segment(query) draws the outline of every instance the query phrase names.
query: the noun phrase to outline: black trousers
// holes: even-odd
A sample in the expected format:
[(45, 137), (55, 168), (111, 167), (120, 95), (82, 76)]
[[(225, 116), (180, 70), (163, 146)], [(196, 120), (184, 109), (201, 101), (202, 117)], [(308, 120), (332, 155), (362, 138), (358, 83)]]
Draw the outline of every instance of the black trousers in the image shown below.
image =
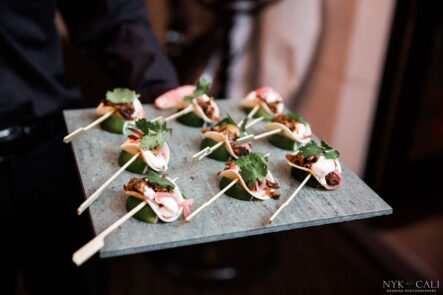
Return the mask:
[(26, 289), (32, 294), (100, 294), (106, 292), (107, 269), (106, 262), (95, 257), (78, 268), (72, 261), (72, 254), (93, 237), (92, 231), (87, 212), (81, 216), (77, 216), (76, 209), (84, 199), (70, 147), (62, 142), (65, 131), (63, 126), (42, 142), (28, 146), (24, 150), (2, 157), (0, 164), (0, 187), (1, 223), (3, 231), (1, 240), (2, 270), (0, 294), (10, 294), (14, 292), (18, 273), (22, 272)]

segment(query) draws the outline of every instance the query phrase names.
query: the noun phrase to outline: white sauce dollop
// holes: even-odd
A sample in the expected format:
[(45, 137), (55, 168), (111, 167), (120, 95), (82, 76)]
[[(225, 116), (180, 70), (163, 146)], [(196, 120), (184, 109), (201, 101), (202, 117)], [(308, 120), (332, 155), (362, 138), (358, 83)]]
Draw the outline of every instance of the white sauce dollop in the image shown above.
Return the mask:
[(144, 196), (148, 198), (146, 199), (153, 200), (154, 200), (155, 196), (155, 193), (153, 189), (146, 185), (145, 188)]
[(336, 170), (335, 162), (331, 159), (326, 159), (323, 155), (319, 157), (319, 158), (311, 167), (311, 172), (318, 181), (323, 185), (327, 185), (325, 177), (328, 174)]
[(271, 91), (271, 93), (270, 91), (266, 97), (266, 102), (269, 103), (276, 102), (274, 101), (280, 100), (280, 97), (273, 91)]
[(131, 118), (136, 119), (138, 119), (138, 115), (141, 110), (143, 110), (143, 107), (140, 101), (136, 98), (135, 98), (133, 102), (134, 108), (134, 112), (131, 116)]

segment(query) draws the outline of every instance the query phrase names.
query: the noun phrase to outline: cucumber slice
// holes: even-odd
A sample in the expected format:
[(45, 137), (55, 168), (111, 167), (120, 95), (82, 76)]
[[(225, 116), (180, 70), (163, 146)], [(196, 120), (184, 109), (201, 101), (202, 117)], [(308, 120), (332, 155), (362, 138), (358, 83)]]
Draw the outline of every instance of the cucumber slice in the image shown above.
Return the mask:
[[(225, 194), (226, 194), (237, 199), (245, 201), (251, 201), (254, 197), (246, 191), (241, 185), (237, 183), (225, 192)], [(219, 185), (220, 189), (224, 188), (232, 182), (233, 181), (225, 177), (224, 176), (221, 180)]]
[[(127, 171), (139, 174), (143, 174), (147, 171), (147, 166), (145, 162), (139, 157), (127, 167), (126, 170)], [(121, 167), (122, 166), (131, 159), (134, 155), (132, 154), (122, 150), (119, 156), (118, 163)]]
[[(291, 167), (291, 174), (297, 181), (301, 182), (306, 178), (309, 173), (309, 172), (300, 169), (294, 168), (296, 167)], [(323, 186), (319, 183), (315, 177), (311, 176), (309, 180), (307, 181), (306, 185), (316, 188), (323, 188)]]
[[(223, 145), (222, 145), (210, 154), (207, 156), (210, 158), (219, 161), (225, 162), (229, 160), (231, 156)], [(212, 139), (208, 138), (204, 138), (201, 144), (200, 149), (202, 150), (207, 147), (211, 147), (218, 143), (218, 142)]]
[(101, 128), (107, 131), (112, 133), (123, 134), (125, 129), (126, 121), (123, 119), (115, 115), (112, 115), (100, 124)]
[(293, 140), (279, 134), (272, 134), (268, 139), (269, 142), (275, 146), (276, 146), (282, 149), (294, 151), (295, 150), (299, 147), (298, 146), (297, 142), (293, 141)]
[[(197, 116), (194, 112), (190, 112), (190, 113), (185, 114), (177, 118), (177, 121), (185, 125), (193, 127), (199, 127), (199, 128), (204, 126), (205, 122), (204, 120)], [(177, 111), (181, 111), (181, 109), (180, 109)]]
[[(261, 109), (260, 109), (252, 116), (255, 118), (262, 117), (264, 118), (263, 121), (273, 121), (271, 120), (275, 117), (274, 116), (268, 113)], [(248, 114), (252, 109), (253, 108), (245, 108), (245, 112)]]
[[(157, 216), (150, 206), (147, 204), (134, 215), (135, 218), (141, 221), (149, 223), (155, 223), (159, 220)], [(141, 200), (137, 198), (129, 195), (126, 201), (126, 209), (128, 212), (137, 206), (142, 202)]]

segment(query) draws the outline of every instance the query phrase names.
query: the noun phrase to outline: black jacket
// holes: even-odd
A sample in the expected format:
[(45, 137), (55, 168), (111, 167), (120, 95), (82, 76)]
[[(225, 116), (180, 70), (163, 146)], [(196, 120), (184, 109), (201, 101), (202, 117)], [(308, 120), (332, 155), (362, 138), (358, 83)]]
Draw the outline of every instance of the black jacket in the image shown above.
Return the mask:
[(125, 87), (137, 90), (141, 94), (143, 102), (149, 102), (163, 92), (177, 86), (177, 79), (174, 70), (162, 52), (148, 20), (146, 8), (142, 0), (0, 0), (0, 127), (25, 119), (32, 119), (80, 105), (81, 97), (79, 91), (65, 76), (60, 40), (54, 23), (55, 13), (58, 8), (66, 23), (71, 41), (87, 56), (97, 62), (108, 76), (113, 87)]

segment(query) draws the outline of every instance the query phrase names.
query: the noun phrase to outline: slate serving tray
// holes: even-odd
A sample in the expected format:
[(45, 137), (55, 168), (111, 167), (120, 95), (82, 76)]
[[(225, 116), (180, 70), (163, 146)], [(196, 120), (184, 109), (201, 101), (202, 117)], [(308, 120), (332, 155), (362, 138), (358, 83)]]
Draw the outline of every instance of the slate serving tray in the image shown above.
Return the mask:
[[(277, 148), (268, 143), (266, 139), (253, 141), (253, 150), (270, 154), (269, 167), (274, 177), (280, 184), (280, 199), (264, 201), (241, 201), (224, 195), (196, 216), (191, 223), (183, 223), (183, 216), (173, 223), (148, 224), (134, 219), (130, 219), (106, 238), (104, 247), (100, 253), (100, 257), (110, 257), (242, 237), (298, 228), (334, 223), (391, 214), (393, 209), (373, 191), (354, 173), (342, 163), (344, 183), (341, 189), (334, 191), (326, 191), (307, 187), (303, 188), (289, 206), (284, 209), (271, 225), (266, 224), (268, 219), (299, 185), (290, 175), (290, 167), (286, 162), (285, 156), (288, 152)], [(173, 132), (165, 137), (171, 149), (171, 157), (168, 173), (171, 178), (178, 177), (177, 183), (184, 194), (189, 198), (195, 198), (194, 210), (219, 191), (218, 185), (220, 180), (216, 173), (224, 169), (224, 163), (207, 158), (197, 162), (191, 162), (191, 158), (199, 149), (202, 137), (199, 129), (185, 126), (173, 120), (167, 124)], [(120, 151), (120, 145), (126, 140), (125, 136), (106, 132), (97, 127), (73, 140), (72, 146), (85, 196), (89, 196), (107, 180), (119, 167), (117, 162)], [(125, 206), (126, 197), (122, 187), (130, 178), (138, 175), (125, 171), (111, 185), (106, 188), (98, 200), (88, 208), (93, 228), (97, 235), (126, 213)], [(69, 133), (96, 120), (95, 109), (64, 110), (64, 117)], [(245, 116), (239, 105), (240, 99), (217, 100), (217, 102), (223, 113), (228, 112), (237, 122)], [(152, 119), (160, 115), (167, 116), (174, 111), (159, 111), (151, 105), (143, 105), (147, 116)], [(264, 132), (263, 122), (247, 130), (256, 134)]]

